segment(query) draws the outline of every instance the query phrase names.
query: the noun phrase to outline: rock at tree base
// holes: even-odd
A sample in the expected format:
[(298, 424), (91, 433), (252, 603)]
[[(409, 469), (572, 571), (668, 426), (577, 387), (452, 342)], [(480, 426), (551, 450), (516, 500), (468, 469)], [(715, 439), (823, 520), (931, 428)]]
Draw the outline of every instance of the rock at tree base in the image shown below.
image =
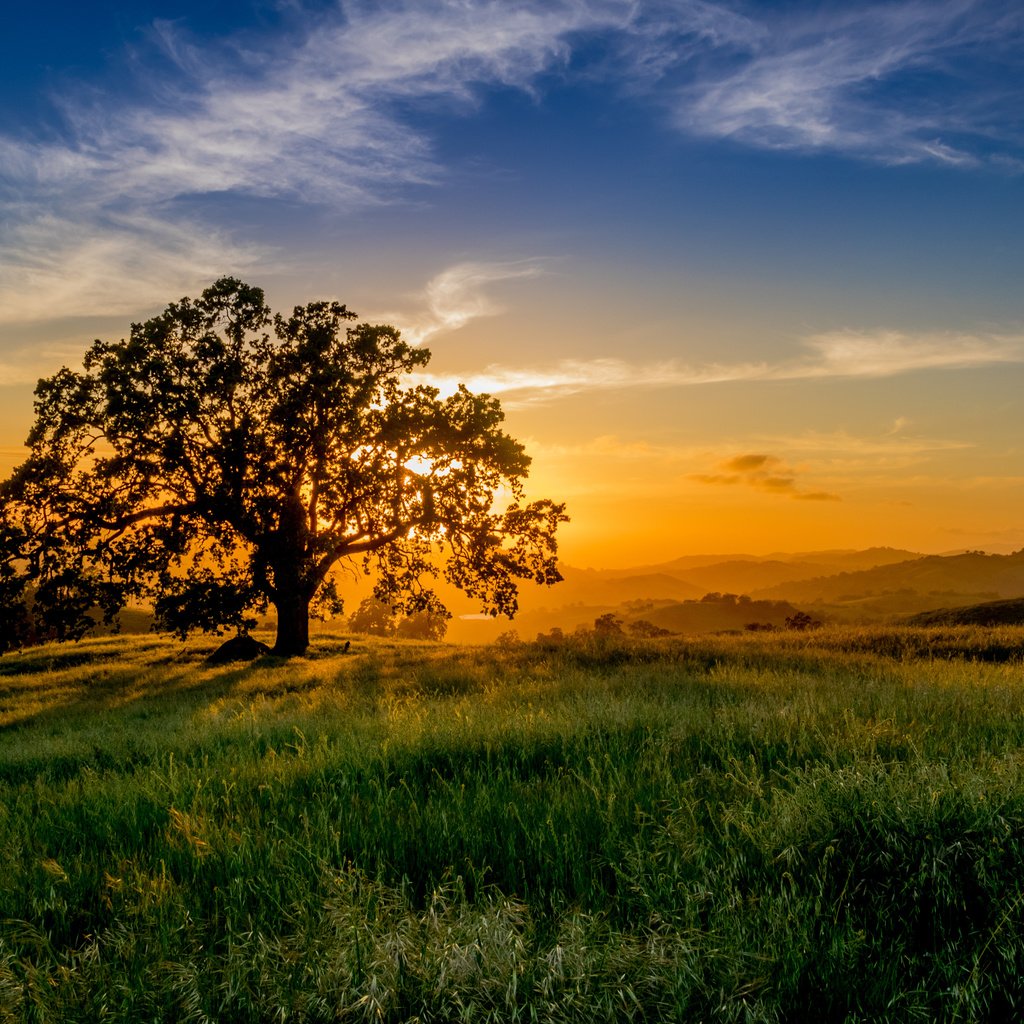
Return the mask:
[(220, 664), (239, 661), (250, 661), (263, 655), (271, 653), (271, 648), (266, 644), (259, 641), (248, 635), (239, 635), (228, 640), (209, 656), (208, 662), (212, 664)]

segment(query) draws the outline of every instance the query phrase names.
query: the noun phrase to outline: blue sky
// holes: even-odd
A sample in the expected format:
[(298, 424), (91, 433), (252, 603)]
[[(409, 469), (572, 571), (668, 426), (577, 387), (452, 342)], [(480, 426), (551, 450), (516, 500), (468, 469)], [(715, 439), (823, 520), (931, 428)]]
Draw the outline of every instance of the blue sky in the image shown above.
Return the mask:
[[(227, 272), (263, 285), (275, 306), (335, 295), (367, 317), (390, 319), (432, 347), (437, 381), (460, 379), (503, 395), (513, 431), (532, 442), (539, 486), (564, 488), (575, 512), (566, 543), (584, 559), (644, 557), (665, 547), (672, 523), (688, 524), (676, 547), (783, 548), (802, 538), (829, 545), (887, 542), (932, 548), (1024, 546), (1019, 430), (1024, 331), (1019, 270), (1024, 263), (1024, 9), (1015, 3), (945, 2), (727, 4), (692, 0), (565, 0), (561, 2), (213, 3), (18, 5), (8, 18), (0, 74), (0, 383), (7, 395), (0, 421), (10, 460), (29, 425), (31, 382), (75, 357), (93, 335), (110, 335)], [(779, 471), (749, 476), (721, 470), (747, 454), (765, 455)], [(638, 526), (622, 488), (651, 511)]]

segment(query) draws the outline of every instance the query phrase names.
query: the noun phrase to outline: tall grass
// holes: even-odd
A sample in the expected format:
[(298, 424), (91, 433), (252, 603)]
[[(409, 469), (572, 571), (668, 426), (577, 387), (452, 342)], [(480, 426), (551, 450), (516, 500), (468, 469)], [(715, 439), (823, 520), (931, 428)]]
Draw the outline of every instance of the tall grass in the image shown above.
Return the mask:
[(212, 668), (202, 660), (208, 649), (149, 638), (113, 638), (37, 649), (0, 661), (0, 1021), (935, 1021), (1003, 1021), (1020, 1017), (1024, 987), (1024, 630), (825, 631), (639, 644), (611, 639), (494, 650), (359, 642), (345, 655), (339, 639), (324, 638), (308, 660)]

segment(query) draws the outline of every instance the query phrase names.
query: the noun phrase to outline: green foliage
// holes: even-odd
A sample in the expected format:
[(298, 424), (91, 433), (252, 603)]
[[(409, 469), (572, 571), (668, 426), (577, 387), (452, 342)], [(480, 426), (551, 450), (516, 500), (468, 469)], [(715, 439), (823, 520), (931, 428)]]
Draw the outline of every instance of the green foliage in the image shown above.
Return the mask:
[[(37, 620), (42, 637), (79, 638), (94, 624), (97, 609), (109, 622), (129, 600), (152, 602), (159, 624), (183, 637), (192, 629), (250, 628), (271, 603), (277, 608), (279, 655), (302, 654), (308, 645), (309, 614), (330, 616), (342, 610), (330, 573), (340, 559), (361, 559), (377, 579), (375, 596), (404, 611), (445, 615), (431, 582), (439, 574), (478, 600), (483, 612), (512, 615), (516, 610), (518, 581), (557, 582), (554, 531), (565, 518), (563, 506), (546, 500), (523, 503), (523, 486), (530, 460), (520, 444), (500, 429), (503, 416), (498, 400), (460, 388), (449, 398), (409, 377), (429, 362), (429, 351), (407, 345), (393, 327), (361, 323), (338, 302), (314, 302), (273, 317), (261, 290), (225, 277), (194, 299), (184, 298), (147, 322), (133, 325), (128, 340), (92, 344), (80, 373), (66, 368), (38, 383), (29, 458), (2, 487), (3, 509), (0, 518), (0, 596), (15, 625), (28, 615)], [(31, 601), (12, 581), (20, 575), (32, 583)], [(512, 496), (504, 511), (494, 503), (502, 488)]]
[(383, 640), (324, 638), (312, 659), (210, 669), (203, 644), (184, 648), (150, 636), (38, 647), (0, 662), (0, 1019), (80, 1021), (652, 1021), (998, 1021), (1019, 1019), (1024, 996), (1024, 707), (1020, 699), (1024, 630), (815, 631), (687, 641), (610, 636), (564, 637), (556, 649), (510, 642), (499, 653)]

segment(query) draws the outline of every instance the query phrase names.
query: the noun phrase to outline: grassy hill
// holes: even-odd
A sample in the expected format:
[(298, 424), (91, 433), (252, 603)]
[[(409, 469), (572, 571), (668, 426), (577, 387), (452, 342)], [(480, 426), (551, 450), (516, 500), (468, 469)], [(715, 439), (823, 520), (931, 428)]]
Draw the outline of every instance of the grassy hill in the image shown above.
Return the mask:
[(989, 626), (1012, 625), (1024, 625), (1024, 598), (1019, 598), (978, 604), (954, 608), (945, 608), (916, 615), (910, 618), (909, 623), (913, 625), (926, 626), (951, 626), (966, 625)]
[(319, 636), (309, 658), (210, 668), (204, 659), (216, 643), (116, 637), (34, 649), (0, 662), (0, 1021), (159, 1021), (688, 1021), (1011, 1020), (1024, 999), (1024, 902), (1016, 896), (1024, 869), (1024, 723), (1019, 710), (1024, 629), (958, 629), (825, 630), (653, 642), (592, 638), (547, 650), (533, 643), (476, 649), (407, 643)]

